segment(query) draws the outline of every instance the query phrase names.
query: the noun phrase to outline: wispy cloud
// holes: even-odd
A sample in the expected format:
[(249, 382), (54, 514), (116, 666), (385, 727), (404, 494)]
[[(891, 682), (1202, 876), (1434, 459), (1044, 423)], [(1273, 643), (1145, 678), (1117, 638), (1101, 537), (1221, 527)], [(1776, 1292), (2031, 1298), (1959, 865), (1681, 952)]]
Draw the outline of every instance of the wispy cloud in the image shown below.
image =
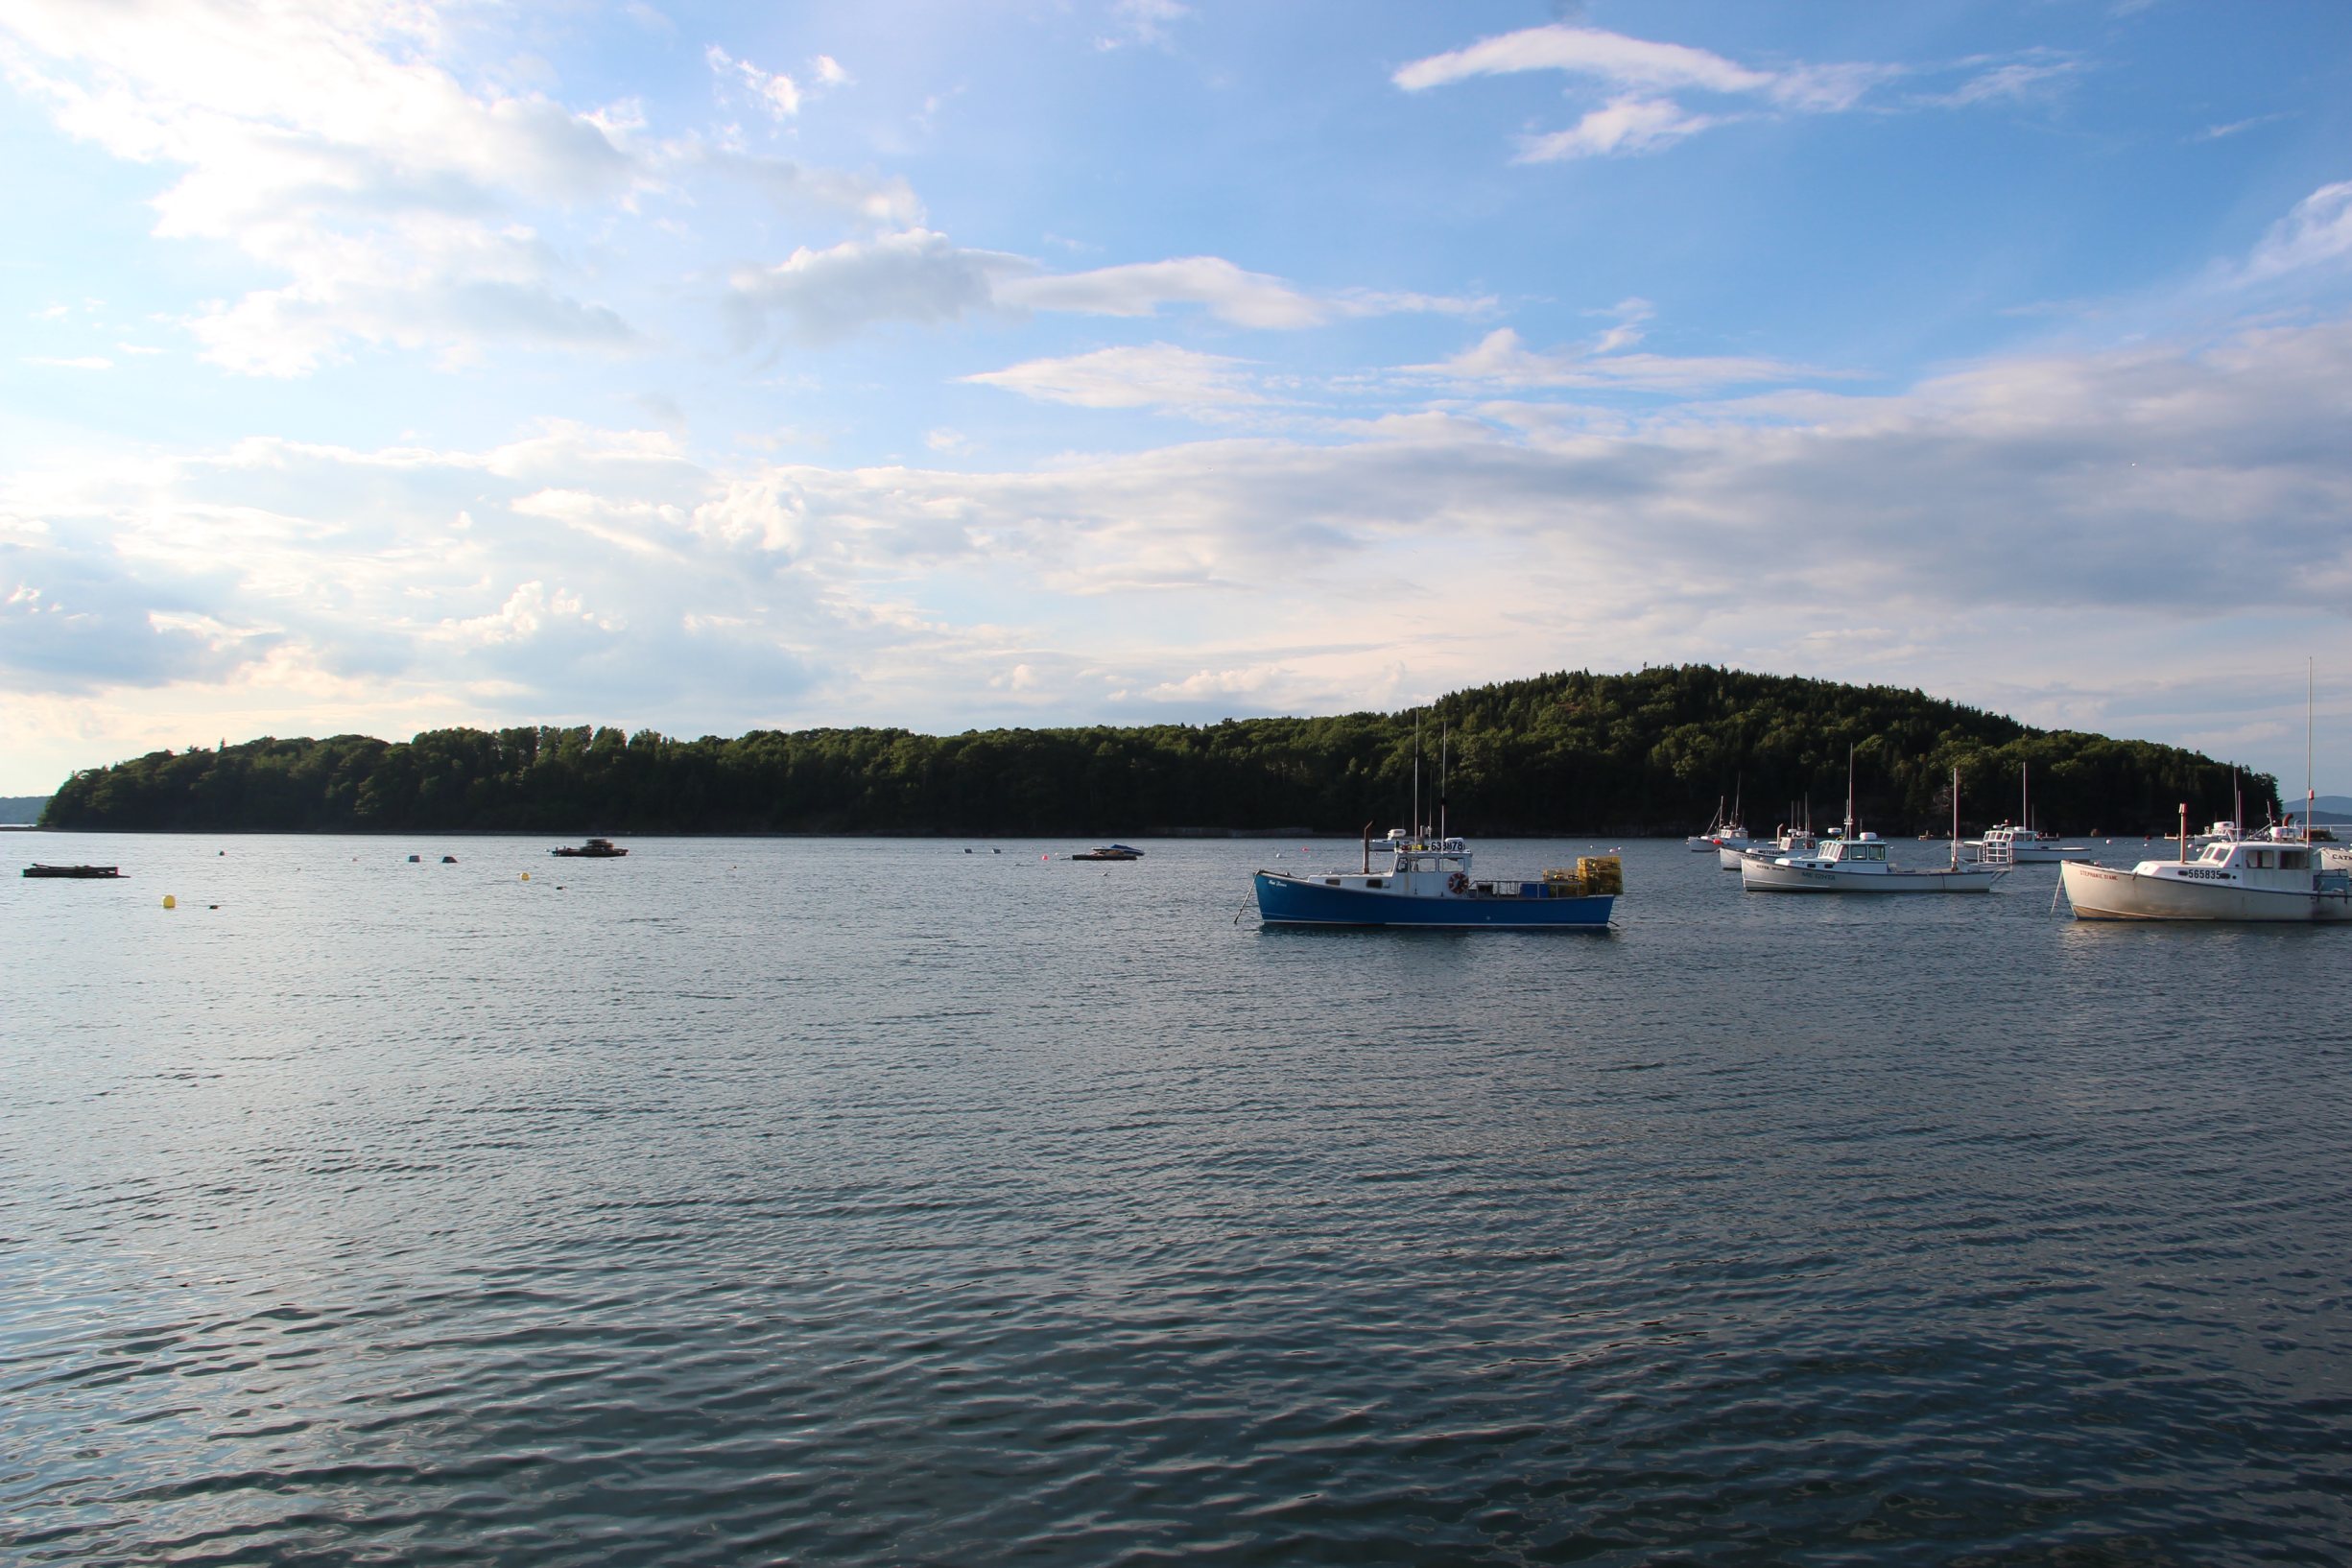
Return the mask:
[(1501, 328), (1489, 333), (1476, 344), (1441, 362), (1402, 368), (1403, 375), (1464, 384), (1512, 388), (1610, 388), (1654, 392), (1697, 392), (1742, 385), (1777, 384), (1833, 379), (1823, 370), (1765, 358), (1735, 356), (1674, 356), (1637, 350), (1652, 312), (1647, 300), (1626, 299), (1612, 310), (1616, 323), (1588, 343), (1547, 352), (1531, 351), (1514, 329)]
[(1114, 0), (1110, 8), (1112, 30), (1096, 37), (1096, 48), (1106, 52), (1128, 46), (1165, 48), (1171, 43), (1171, 29), (1191, 14), (1191, 7), (1180, 0)]
[(1572, 158), (1654, 151), (1722, 123), (1721, 117), (1686, 112), (1670, 100), (1628, 97), (1618, 98), (1583, 116), (1575, 127), (1523, 139), (1519, 162), (1548, 162)]
[(1688, 108), (1681, 99), (1691, 93), (1748, 102), (1761, 107), (1817, 113), (1850, 109), (1876, 85), (1900, 74), (1897, 68), (1861, 63), (1806, 64), (1770, 68), (1747, 66), (1707, 50), (1556, 23), (1486, 38), (1464, 48), (1413, 61), (1392, 73), (1395, 85), (1414, 92), (1488, 75), (1552, 70), (1603, 88), (1610, 95), (1567, 129), (1523, 136), (1518, 161), (1538, 162), (1653, 152), (1742, 115)]
[(2265, 125), (2277, 123), (2290, 117), (2284, 113), (2269, 113), (2208, 127), (2190, 139), (2197, 142), (2216, 141), (2238, 135)]
[(1950, 91), (1927, 96), (1923, 101), (1943, 107), (1960, 107), (1996, 103), (2021, 103), (2047, 97), (2079, 80), (2084, 67), (2077, 60), (2046, 56), (1998, 62), (1969, 61), (1973, 73)]
[(2267, 233), (2241, 271), (2240, 277), (2246, 282), (2267, 281), (2293, 272), (2341, 265), (2352, 259), (2352, 180), (2322, 186), (2304, 199)]
[(716, 43), (705, 48), (705, 59), (711, 70), (723, 82), (748, 91), (755, 103), (778, 122), (797, 115), (801, 106), (801, 90), (789, 75), (764, 71), (748, 60), (735, 59)]
[(1312, 326), (1329, 319), (1333, 308), (1276, 278), (1246, 271), (1220, 257), (1197, 256), (1160, 262), (1122, 265), (1075, 273), (1033, 275), (1007, 279), (997, 290), (999, 300), (1010, 307), (1127, 317), (1148, 317), (1169, 303), (1194, 303), (1237, 325), (1280, 329)]
[[(1543, 71), (1560, 73), (1576, 86), (1605, 95), (1564, 129), (1523, 133), (1516, 161), (1533, 163), (1659, 152), (1702, 131), (1778, 113), (1829, 114), (1858, 109), (1876, 91), (1923, 68), (1871, 62), (1744, 63), (1711, 51), (1562, 23), (1521, 30), (1408, 63), (1391, 74), (1394, 84), (1414, 93), (1480, 77)], [(1912, 103), (1950, 107), (2030, 101), (2053, 93), (2078, 77), (2080, 63), (2041, 51), (2022, 59), (1961, 61), (1965, 79), (1946, 92), (1916, 96)]]
[(965, 381), (1014, 392), (1038, 400), (1100, 409), (1154, 407), (1197, 414), (1262, 404), (1269, 400), (1252, 385), (1246, 362), (1161, 344), (1136, 347), (1113, 347), (1073, 357), (1034, 360), (1001, 370), (966, 376)]
[(774, 267), (740, 269), (731, 279), (731, 301), (747, 332), (755, 336), (764, 319), (780, 318), (789, 334), (804, 342), (831, 342), (866, 325), (890, 321), (939, 322), (983, 311), (1006, 313), (1049, 312), (1142, 319), (1171, 307), (1193, 306), (1237, 328), (1300, 330), (1345, 318), (1415, 313), (1478, 315), (1494, 307), (1491, 299), (1351, 288), (1321, 295), (1214, 256), (1195, 256), (1054, 274), (1029, 257), (959, 248), (945, 235), (918, 228), (845, 242), (822, 251), (803, 248)]

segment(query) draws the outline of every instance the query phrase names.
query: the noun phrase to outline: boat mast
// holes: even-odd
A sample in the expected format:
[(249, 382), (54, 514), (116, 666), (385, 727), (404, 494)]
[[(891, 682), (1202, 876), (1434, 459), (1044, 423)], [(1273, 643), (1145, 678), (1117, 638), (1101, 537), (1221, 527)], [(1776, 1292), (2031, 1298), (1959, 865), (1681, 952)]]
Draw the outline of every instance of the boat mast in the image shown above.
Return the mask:
[(2303, 840), (2307, 845), (2312, 842), (2313, 820), (2316, 805), (2314, 748), (2314, 736), (2316, 732), (2316, 660), (2307, 658), (2307, 796), (2303, 828)]
[(1447, 835), (1447, 783), (1449, 753), (1450, 728), (1445, 716), (1441, 714), (1441, 739), (1439, 777), (1437, 782), (1438, 822), (1438, 837), (1441, 842)]
[(2031, 828), (2029, 801), (2028, 776), (2031, 761), (2021, 761), (2021, 791), (2019, 826), (2028, 830)]
[(1956, 872), (1960, 867), (1960, 772), (1956, 764), (1952, 771), (1952, 822), (1950, 851), (1950, 868)]
[(1421, 834), (1420, 812), (1421, 751), (1421, 711), (1416, 708), (1415, 713), (1412, 820), (1412, 834), (1416, 840)]
[(1854, 743), (1849, 743), (1849, 783), (1844, 822), (1843, 837), (1850, 840), (1855, 836), (1855, 748)]

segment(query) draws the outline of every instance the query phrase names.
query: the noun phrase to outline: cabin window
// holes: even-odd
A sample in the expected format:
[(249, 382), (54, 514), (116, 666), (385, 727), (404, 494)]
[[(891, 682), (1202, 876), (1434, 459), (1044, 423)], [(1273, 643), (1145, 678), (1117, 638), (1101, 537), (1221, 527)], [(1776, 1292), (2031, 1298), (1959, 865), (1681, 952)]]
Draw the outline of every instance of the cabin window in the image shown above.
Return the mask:
[(1366, 887), (1376, 889), (1385, 887), (1386, 883), (1383, 878), (1374, 877), (1366, 879)]
[(1341, 879), (1337, 877), (1327, 877), (1323, 879), (1326, 886), (1337, 887), (1341, 886)]
[(2256, 850), (2250, 853), (2249, 861), (2252, 868), (2272, 868), (2272, 851)]
[(2280, 868), (2299, 870), (2308, 869), (2309, 866), (2306, 852), (2302, 850), (2287, 850), (2278, 852)]

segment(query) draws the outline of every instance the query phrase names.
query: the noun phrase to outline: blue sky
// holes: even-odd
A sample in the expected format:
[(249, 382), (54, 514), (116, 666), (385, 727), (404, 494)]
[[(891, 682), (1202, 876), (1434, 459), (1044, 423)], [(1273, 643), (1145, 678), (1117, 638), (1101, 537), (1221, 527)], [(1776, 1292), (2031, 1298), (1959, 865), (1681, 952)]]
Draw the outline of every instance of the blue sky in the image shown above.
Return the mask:
[(73, 768), (224, 737), (591, 720), (687, 734), (865, 722), (930, 729), (1383, 708), (1547, 669), (1694, 661), (1917, 687), (2023, 718), (2198, 746), (2302, 781), (2304, 660), (2319, 664), (2321, 790), (2352, 778), (2352, 7), (2280, 3), (1219, 5), (1163, 0), (778, 6), (15, 0), (0, 12), (0, 180), (13, 230), (0, 266), (0, 794), (47, 790)]

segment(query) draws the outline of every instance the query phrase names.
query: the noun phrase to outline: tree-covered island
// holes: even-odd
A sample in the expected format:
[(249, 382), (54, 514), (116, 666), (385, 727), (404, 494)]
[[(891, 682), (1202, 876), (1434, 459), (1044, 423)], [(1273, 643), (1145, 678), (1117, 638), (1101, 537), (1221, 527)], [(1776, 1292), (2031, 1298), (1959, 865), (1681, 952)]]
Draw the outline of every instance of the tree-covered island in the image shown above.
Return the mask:
[[(256, 740), (213, 750), (163, 751), (77, 773), (59, 787), (41, 820), (49, 828), (190, 831), (452, 831), (1080, 835), (1290, 830), (1354, 835), (1367, 819), (1381, 830), (1407, 822), (1414, 783), (1415, 711), (1180, 725), (987, 730), (942, 737), (866, 727), (686, 739), (585, 726), (433, 730), (397, 744), (362, 736)], [(1963, 822), (1972, 827), (2016, 816), (2020, 765), (2030, 764), (2036, 823), (2068, 833), (2171, 831), (2184, 801), (2197, 824), (2230, 815), (2235, 786), (2254, 818), (2278, 810), (2275, 780), (2175, 747), (2048, 730), (1912, 691), (1679, 665), (1619, 675), (1562, 673), (1461, 691), (1421, 711), (1424, 799), (1434, 803), (1439, 715), (1449, 731), (1451, 824), (1459, 833), (1636, 835), (1695, 833), (1737, 788), (1751, 827), (1762, 832), (1809, 796), (1817, 824), (1841, 815), (1851, 744), (1864, 825), (1890, 834), (1941, 830), (1950, 819), (1949, 771), (1961, 768)]]

